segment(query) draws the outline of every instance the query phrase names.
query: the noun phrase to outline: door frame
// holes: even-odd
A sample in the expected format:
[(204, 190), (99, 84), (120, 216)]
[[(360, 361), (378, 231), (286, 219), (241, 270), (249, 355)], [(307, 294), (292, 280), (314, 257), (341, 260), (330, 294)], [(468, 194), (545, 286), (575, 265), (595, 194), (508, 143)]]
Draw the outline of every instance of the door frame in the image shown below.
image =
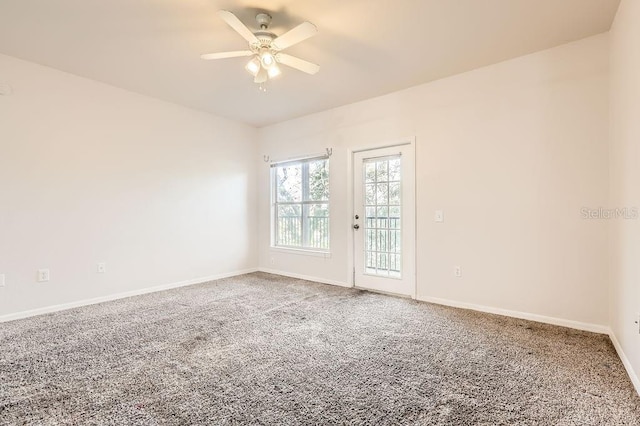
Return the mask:
[[(413, 293), (409, 296), (415, 300), (417, 296), (417, 208), (417, 196), (416, 140), (415, 136), (410, 136), (355, 148), (347, 150), (348, 161), (347, 162), (348, 202), (347, 215), (348, 237), (348, 251), (349, 255), (347, 264), (348, 282), (351, 288), (357, 288), (355, 285), (355, 249), (354, 232), (352, 226), (355, 213), (354, 201), (355, 197), (354, 175), (355, 165), (355, 154), (379, 149), (396, 147), (409, 145), (412, 152), (412, 158), (414, 169), (414, 191), (412, 195), (414, 199), (414, 222), (415, 238), (410, 242), (413, 246), (414, 259), (413, 264), (413, 271), (407, 271), (408, 274), (412, 274), (414, 283)], [(369, 291), (383, 293), (385, 292), (373, 290), (363, 289)], [(402, 298), (402, 295), (393, 294)]]

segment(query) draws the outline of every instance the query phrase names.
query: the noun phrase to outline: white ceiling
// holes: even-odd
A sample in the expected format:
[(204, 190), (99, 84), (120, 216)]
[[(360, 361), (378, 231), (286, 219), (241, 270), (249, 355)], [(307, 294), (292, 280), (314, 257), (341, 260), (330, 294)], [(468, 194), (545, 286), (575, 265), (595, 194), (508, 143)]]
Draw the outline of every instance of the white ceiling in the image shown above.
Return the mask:
[[(384, 94), (607, 31), (613, 20), (620, 0), (128, 0), (0, 0), (0, 52), (134, 91), (258, 126), (262, 126)], [(272, 82), (267, 93), (260, 92), (244, 69), (245, 57), (206, 62), (198, 58), (201, 53), (245, 49), (246, 43), (216, 15), (217, 9), (229, 9), (253, 29), (256, 11), (266, 11), (273, 16), (272, 30), (278, 35), (307, 19), (317, 25), (320, 34), (286, 51), (321, 65), (321, 71), (313, 77), (287, 67), (279, 79)]]

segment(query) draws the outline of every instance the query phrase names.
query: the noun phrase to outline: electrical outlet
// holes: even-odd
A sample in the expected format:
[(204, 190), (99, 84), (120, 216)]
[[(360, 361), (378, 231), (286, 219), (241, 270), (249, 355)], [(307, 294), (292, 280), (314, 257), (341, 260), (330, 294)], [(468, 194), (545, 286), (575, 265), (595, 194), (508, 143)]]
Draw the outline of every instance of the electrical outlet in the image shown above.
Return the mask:
[(104, 274), (106, 271), (106, 263), (102, 262), (97, 264), (97, 272), (101, 274)]
[(50, 280), (50, 273), (49, 269), (39, 269), (37, 275), (37, 281), (40, 282), (46, 282)]
[(275, 265), (275, 260), (272, 256), (270, 259), (270, 265)]
[(461, 266), (455, 266), (454, 269), (454, 273), (455, 277), (461, 277), (462, 275), (462, 273)]
[(5, 276), (4, 274), (0, 274), (0, 287), (5, 287)]

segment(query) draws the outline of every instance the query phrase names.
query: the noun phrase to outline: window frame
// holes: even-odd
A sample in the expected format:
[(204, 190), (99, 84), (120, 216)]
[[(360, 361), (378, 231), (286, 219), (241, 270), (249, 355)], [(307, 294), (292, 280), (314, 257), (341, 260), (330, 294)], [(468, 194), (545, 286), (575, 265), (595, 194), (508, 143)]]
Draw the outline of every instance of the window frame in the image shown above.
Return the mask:
[[(307, 254), (312, 255), (316, 254), (321, 256), (330, 254), (331, 242), (330, 220), (331, 214), (331, 206), (330, 183), (331, 177), (329, 156), (324, 155), (322, 156), (306, 157), (297, 159), (271, 163), (270, 169), (271, 218), (270, 216), (271, 240), (270, 249), (277, 251), (284, 251), (302, 254)], [(300, 206), (301, 228), (301, 245), (284, 245), (278, 244), (278, 206)], [(277, 175), (278, 168), (301, 164), (301, 201), (287, 201), (279, 202), (277, 195), (278, 186)], [(309, 243), (309, 225), (306, 213), (309, 205), (325, 205), (328, 212), (327, 221), (327, 248), (318, 248), (304, 245)], [(309, 164), (320, 160), (325, 161), (328, 175), (327, 183), (328, 197), (326, 200), (309, 200)]]

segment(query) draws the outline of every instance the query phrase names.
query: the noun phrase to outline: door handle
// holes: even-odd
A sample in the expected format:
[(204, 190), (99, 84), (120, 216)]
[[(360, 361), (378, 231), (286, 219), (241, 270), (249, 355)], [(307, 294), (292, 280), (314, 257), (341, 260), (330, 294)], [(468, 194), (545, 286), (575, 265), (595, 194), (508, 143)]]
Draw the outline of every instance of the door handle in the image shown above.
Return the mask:
[(355, 224), (354, 226), (353, 224), (353, 229), (357, 230), (361, 227), (357, 224)]

